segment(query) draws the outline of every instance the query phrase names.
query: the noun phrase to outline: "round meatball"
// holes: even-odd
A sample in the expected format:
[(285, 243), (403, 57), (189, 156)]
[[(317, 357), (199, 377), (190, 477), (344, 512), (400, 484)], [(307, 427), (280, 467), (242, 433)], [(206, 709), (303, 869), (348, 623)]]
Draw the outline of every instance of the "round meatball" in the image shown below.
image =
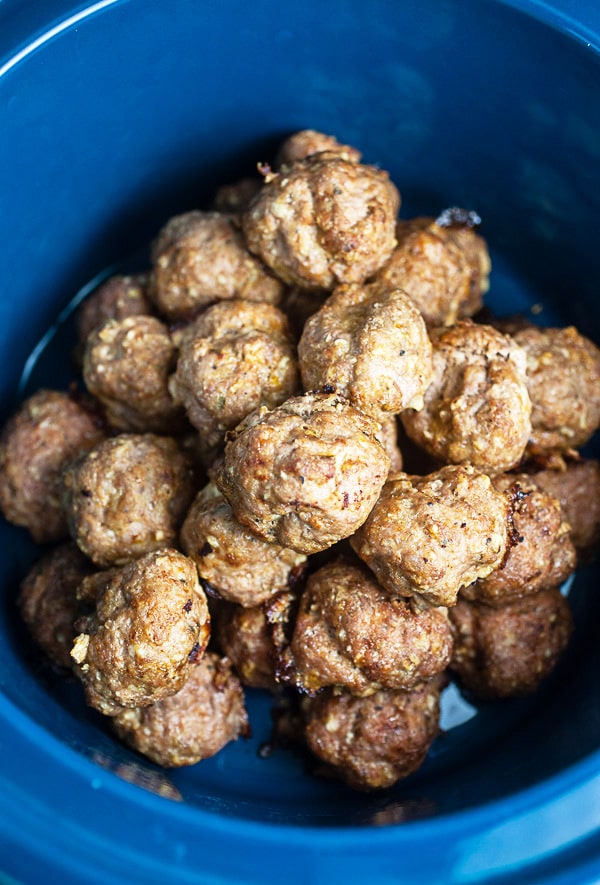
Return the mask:
[(64, 543), (44, 555), (34, 564), (21, 583), (18, 598), (18, 607), (33, 639), (55, 665), (70, 669), (72, 662), (70, 653), (76, 633), (74, 623), (82, 608), (77, 590), (82, 580), (95, 570), (74, 543)]
[(451, 667), (459, 677), (462, 686), (482, 700), (529, 694), (537, 689), (540, 683), (555, 667), (570, 638), (573, 628), (571, 612), (567, 601), (557, 588), (544, 590), (500, 607), (494, 607), (461, 599), (450, 612), (455, 638)]
[(183, 426), (183, 412), (173, 400), (168, 390), (168, 379), (176, 364), (177, 353), (166, 326), (154, 316), (133, 316), (118, 320), (109, 320), (91, 333), (87, 340), (83, 362), (83, 377), (87, 388), (104, 406), (107, 419), (112, 426), (122, 430), (145, 432), (168, 433)]
[(362, 282), (378, 270), (389, 257), (396, 244), (395, 223), (400, 201), (398, 192), (386, 173), (374, 167), (351, 162), (331, 153), (319, 153), (297, 162), (280, 174), (267, 175), (262, 189), (252, 201), (242, 220), (244, 232), (250, 250), (259, 256), (284, 283), (310, 289), (332, 289), (337, 283)]
[(408, 410), (402, 414), (402, 421), (408, 435), (434, 457), (443, 462), (457, 464), (470, 463), (488, 473), (501, 473), (517, 465), (523, 457), (531, 431), (531, 405), (526, 382), (526, 354), (510, 339), (489, 326), (479, 325), (465, 320), (448, 329), (432, 329), (433, 357), (433, 380), (425, 395), (425, 407), (419, 412)]
[(290, 399), (272, 411), (262, 408), (253, 413), (232, 432), (225, 448), (223, 463), (215, 471), (216, 483), (230, 503), (237, 519), (265, 540), (305, 553), (317, 552), (352, 534), (364, 521), (373, 507), (389, 471), (390, 459), (377, 438), (379, 426), (374, 420), (356, 410), (342, 397), (332, 394), (307, 394)]
[(326, 152), (338, 156), (342, 159), (351, 162), (360, 162), (362, 154), (356, 148), (340, 143), (334, 136), (325, 134), (311, 129), (306, 129), (294, 133), (284, 140), (277, 153), (275, 164), (275, 168), (289, 167), (298, 161), (319, 153)]
[(530, 447), (534, 452), (552, 450), (564, 451), (581, 446), (587, 442), (600, 424), (600, 350), (573, 327), (544, 329), (531, 326), (515, 333), (514, 340), (524, 349), (527, 359), (527, 384), (532, 405), (531, 421), (532, 425)]
[(535, 484), (533, 479), (525, 474), (512, 475), (506, 474), (493, 479), (494, 487), (507, 495), (510, 506), (510, 528), (506, 555), (500, 567), (460, 592), (464, 598), (495, 604), (502, 604), (515, 598), (535, 593), (542, 589), (555, 587), (564, 582), (575, 569), (576, 555), (569, 533), (569, 526), (563, 516), (560, 502), (554, 497), (541, 491)]
[(225, 604), (219, 607), (217, 617), (213, 621), (213, 636), (221, 649), (229, 659), (242, 684), (254, 688), (272, 690), (276, 689), (276, 667), (275, 662), (276, 654), (269, 622), (263, 606), (244, 608), (238, 605)]
[(210, 623), (206, 598), (200, 586), (194, 563), (176, 550), (167, 548), (149, 554), (115, 571), (97, 601), (95, 612), (78, 623), (81, 631), (75, 640), (71, 653), (75, 671), (83, 683), (89, 705), (107, 715), (115, 715), (123, 707), (140, 707), (152, 704), (179, 691), (183, 686), (194, 664), (202, 655), (209, 639)]
[(147, 296), (147, 291), (149, 280), (148, 274), (143, 273), (134, 275), (114, 275), (108, 279), (83, 300), (77, 312), (77, 330), (80, 346), (84, 347), (88, 337), (95, 329), (111, 319), (118, 320), (133, 316), (148, 315), (153, 314), (153, 307)]
[(222, 598), (246, 607), (256, 606), (272, 597), (275, 593), (286, 588), (302, 570), (306, 560), (305, 554), (267, 542), (255, 535), (236, 519), (228, 502), (213, 483), (209, 483), (196, 497), (187, 515), (181, 530), (181, 547), (195, 561), (201, 578), (209, 583)]
[(390, 473), (401, 472), (403, 468), (403, 455), (399, 444), (397, 420), (395, 416), (390, 415), (381, 419), (381, 428), (377, 435), (377, 437), (390, 458)]
[(483, 295), (489, 287), (488, 277), (491, 267), (486, 242), (467, 224), (451, 224), (446, 226), (431, 218), (418, 218), (406, 221), (401, 220), (397, 222), (396, 234), (398, 243), (388, 262), (374, 278), (388, 287), (403, 289), (414, 303), (429, 327), (453, 325), (458, 319), (472, 316), (481, 308)]
[(431, 745), (439, 732), (439, 712), (440, 686), (438, 680), (433, 680), (423, 686), (410, 692), (400, 691), (379, 691), (365, 698), (356, 697), (346, 693), (337, 694), (328, 690), (304, 702), (305, 736), (309, 749), (326, 767), (324, 773), (340, 778), (354, 788), (368, 790), (387, 788), (416, 771), (423, 763)]
[(220, 213), (236, 215), (242, 213), (247, 207), (252, 199), (260, 189), (262, 185), (262, 180), (257, 176), (255, 177), (245, 177), (228, 185), (224, 185), (218, 188), (214, 198), (214, 210)]
[(345, 396), (359, 409), (376, 418), (409, 409), (422, 409), (424, 394), (433, 377), (431, 343), (422, 317), (405, 293), (398, 289), (389, 289), (378, 284), (363, 285), (349, 284), (337, 287), (321, 308), (307, 320), (297, 349), (304, 388), (310, 390), (329, 385)]
[(589, 560), (594, 554), (600, 542), (600, 463), (592, 459), (579, 459), (563, 462), (560, 469), (544, 469), (536, 472), (530, 477), (541, 490), (557, 498), (560, 502), (570, 529), (570, 536), (580, 560)]
[(17, 525), (26, 527), (36, 543), (61, 540), (68, 535), (67, 523), (61, 504), (61, 474), (66, 465), (79, 454), (89, 450), (105, 437), (106, 431), (100, 416), (82, 399), (60, 391), (40, 390), (24, 402), (4, 427), (0, 436), (0, 508), (6, 519)]
[(414, 610), (408, 601), (399, 597), (392, 597), (379, 587), (373, 576), (361, 565), (339, 559), (324, 566), (310, 576), (301, 599), (291, 643), (297, 687), (311, 694), (327, 686), (342, 687), (357, 695), (368, 695), (381, 688), (410, 690), (445, 669), (450, 659), (452, 647), (452, 637), (446, 609), (429, 607), (422, 610)]
[(379, 500), (364, 524), (351, 539), (352, 548), (372, 570), (383, 587), (393, 596), (412, 597), (433, 605), (452, 606), (460, 589), (487, 575), (502, 563), (507, 544), (508, 501), (503, 494), (495, 490), (489, 477), (470, 466), (461, 467), (449, 465), (425, 477), (396, 474), (385, 485)]
[(152, 435), (123, 434), (102, 443), (89, 453), (72, 464), (64, 474), (64, 500), (71, 534), (82, 551), (99, 567), (124, 564), (147, 553), (176, 543), (179, 529), (194, 492), (192, 474), (187, 461), (174, 439)]
[(152, 248), (153, 272), (149, 294), (161, 313), (171, 320), (186, 319), (215, 302), (227, 299), (238, 298), (254, 301), (276, 303), (281, 299), (283, 288), (281, 282), (272, 276), (254, 255), (248, 252), (242, 234), (234, 224), (232, 216), (215, 212), (193, 211), (171, 219), (161, 231)]
[(214, 305), (203, 313), (183, 335), (176, 372), (169, 383), (173, 398), (185, 407), (190, 423), (199, 431), (203, 450), (212, 450), (222, 444), (226, 431), (234, 427), (252, 411), (262, 405), (272, 408), (299, 391), (299, 376), (295, 350), (285, 315), (274, 306), (235, 300)]
[(147, 707), (124, 710), (114, 717), (112, 722), (118, 736), (135, 749), (159, 765), (169, 768), (191, 765), (214, 755), (230, 742), (248, 734), (249, 727), (242, 689), (227, 660), (209, 651), (201, 660), (190, 668), (188, 679), (178, 692)]

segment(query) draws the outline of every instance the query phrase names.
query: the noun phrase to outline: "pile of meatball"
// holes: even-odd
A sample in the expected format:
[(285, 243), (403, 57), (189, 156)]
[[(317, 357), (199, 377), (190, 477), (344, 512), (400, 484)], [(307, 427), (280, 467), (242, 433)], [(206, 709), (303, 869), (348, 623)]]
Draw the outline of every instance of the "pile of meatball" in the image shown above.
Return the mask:
[(317, 771), (364, 790), (389, 787), (420, 767), (439, 731), (440, 695), (451, 679), (475, 702), (532, 693), (555, 667), (573, 632), (571, 611), (561, 588), (579, 563), (592, 557), (600, 535), (600, 465), (579, 452), (600, 424), (600, 350), (574, 327), (542, 328), (524, 317), (496, 318), (482, 306), (491, 267), (475, 212), (449, 208), (436, 217), (399, 218), (400, 194), (385, 171), (361, 162), (361, 153), (329, 136), (307, 129), (283, 142), (271, 165), (259, 164), (258, 174), (218, 190), (210, 209), (172, 217), (156, 235), (147, 272), (109, 277), (79, 308), (77, 353), (82, 381), (68, 390), (40, 390), (24, 402), (4, 427), (0, 441), (0, 507), (7, 520), (26, 528), (44, 551), (20, 586), (18, 606), (33, 638), (53, 664), (79, 679), (88, 704), (105, 715), (119, 738), (161, 766), (194, 765), (250, 731), (243, 688), (270, 690), (279, 709), (287, 698), (279, 732), (307, 751)]

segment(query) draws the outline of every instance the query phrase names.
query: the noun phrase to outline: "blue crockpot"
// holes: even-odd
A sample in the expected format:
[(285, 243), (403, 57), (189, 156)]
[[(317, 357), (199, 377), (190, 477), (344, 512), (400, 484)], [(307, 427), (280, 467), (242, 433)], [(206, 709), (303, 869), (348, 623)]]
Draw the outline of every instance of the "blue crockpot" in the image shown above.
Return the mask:
[[(305, 127), (318, 128), (360, 148), (366, 160), (388, 169), (402, 192), (404, 217), (459, 205), (479, 211), (494, 263), (489, 304), (498, 314), (537, 307), (545, 324), (573, 324), (600, 342), (600, 6), (593, 0), (566, 2), (471, 0), (304, 0), (300, 3), (265, 0), (102, 0), (92, 5), (61, 0), (0, 0), (0, 418), (35, 387), (67, 384), (71, 341), (68, 304), (102, 273), (143, 263), (148, 242), (171, 214), (204, 205), (217, 186), (252, 171), (286, 133)], [(16, 588), (36, 553), (23, 531), (1, 523), (0, 793), (0, 869), (7, 882), (116, 883), (328, 883), (335, 881), (383, 883), (600, 882), (600, 600), (597, 567), (580, 568), (570, 592), (576, 624), (575, 640), (558, 669), (534, 698), (490, 704), (453, 719), (420, 771), (385, 794), (356, 795), (341, 785), (310, 778), (299, 759), (278, 750), (266, 760), (257, 752), (270, 733), (269, 700), (257, 691), (248, 698), (254, 735), (193, 768), (165, 773), (115, 742), (99, 717), (84, 708), (78, 686), (56, 679), (36, 662), (15, 612)]]

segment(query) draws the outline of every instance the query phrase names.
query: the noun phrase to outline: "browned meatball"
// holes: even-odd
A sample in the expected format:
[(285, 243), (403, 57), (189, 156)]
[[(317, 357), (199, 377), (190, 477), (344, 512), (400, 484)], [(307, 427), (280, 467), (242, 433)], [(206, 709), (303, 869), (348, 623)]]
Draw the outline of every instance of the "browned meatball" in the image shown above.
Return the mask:
[(214, 203), (214, 208), (217, 212), (227, 214), (238, 214), (245, 211), (251, 200), (261, 188), (263, 180), (258, 177), (246, 177), (227, 185), (220, 186), (215, 194)]
[(151, 435), (122, 434), (102, 443), (88, 454), (71, 465), (64, 475), (64, 500), (71, 534), (83, 552), (98, 566), (120, 565), (147, 553), (176, 543), (179, 529), (194, 492), (192, 476), (187, 460), (173, 439)]
[(531, 447), (533, 451), (557, 450), (564, 451), (581, 446), (587, 442), (600, 424), (600, 350), (573, 327), (544, 329), (531, 326), (515, 333), (514, 340), (525, 350), (527, 358), (527, 384), (532, 404), (532, 422)]
[(259, 256), (285, 283), (309, 289), (331, 289), (339, 282), (362, 282), (379, 269), (389, 257), (396, 243), (395, 222), (400, 200), (398, 192), (386, 173), (374, 167), (351, 162), (329, 153), (319, 153), (297, 162), (285, 173), (268, 175), (262, 189), (252, 201), (243, 218), (243, 227), (250, 250)]
[(451, 667), (457, 674), (463, 687), (481, 699), (496, 698), (527, 694), (536, 690), (541, 682), (554, 668), (567, 645), (572, 632), (572, 618), (568, 602), (557, 589), (548, 589), (498, 608), (462, 600), (449, 612), (456, 636)]
[(342, 396), (325, 394), (308, 394), (290, 399), (272, 411), (263, 408), (253, 413), (233, 431), (225, 449), (223, 462), (216, 470), (216, 483), (230, 503), (237, 519), (265, 540), (306, 553), (317, 552), (350, 535), (362, 524), (373, 507), (389, 471), (390, 459), (377, 439), (378, 423), (351, 406)]
[(183, 412), (173, 400), (168, 390), (168, 379), (176, 364), (177, 352), (166, 326), (154, 316), (134, 316), (118, 320), (110, 320), (95, 329), (88, 337), (83, 360), (83, 378), (88, 389), (104, 406), (107, 419), (111, 425), (119, 429), (142, 432), (172, 433), (179, 427), (183, 427)]
[(448, 329), (432, 330), (434, 378), (425, 396), (425, 407), (419, 412), (405, 411), (402, 420), (407, 433), (415, 442), (440, 461), (458, 464), (469, 463), (489, 473), (505, 472), (518, 464), (525, 451), (531, 429), (531, 405), (526, 382), (526, 354), (512, 340), (489, 326), (479, 325), (465, 320)]
[(244, 608), (238, 605), (224, 604), (219, 607), (217, 617), (212, 622), (212, 633), (220, 648), (231, 661), (234, 669), (243, 685), (251, 687), (272, 690), (276, 689), (275, 666), (275, 649), (270, 625), (263, 607)]
[(98, 599), (95, 613), (81, 619), (78, 625), (81, 631), (75, 640), (71, 653), (77, 674), (83, 683), (89, 705), (108, 715), (114, 715), (123, 707), (139, 707), (152, 704), (179, 691), (188, 677), (193, 664), (203, 653), (209, 638), (210, 623), (206, 598), (200, 586), (194, 562), (174, 549), (166, 548), (152, 553), (115, 571)]
[(390, 289), (378, 284), (362, 285), (350, 284), (337, 287), (320, 309), (307, 320), (297, 349), (304, 388), (310, 390), (329, 385), (345, 396), (358, 408), (376, 418), (408, 409), (422, 409), (425, 392), (432, 379), (432, 348), (422, 316), (405, 293), (398, 289)]
[(104, 438), (106, 432), (97, 412), (92, 411), (83, 400), (60, 391), (40, 390), (24, 402), (4, 427), (0, 439), (0, 510), (10, 522), (27, 528), (37, 543), (60, 540), (69, 534), (61, 503), (61, 473), (66, 464), (80, 453), (87, 451)]
[(289, 167), (298, 161), (318, 153), (326, 152), (336, 155), (349, 162), (360, 162), (362, 154), (356, 148), (340, 143), (334, 136), (325, 134), (311, 129), (305, 129), (291, 135), (280, 145), (275, 162), (275, 168)]
[(282, 298), (283, 285), (267, 271), (256, 257), (248, 252), (241, 233), (234, 224), (231, 216), (214, 212), (193, 211), (171, 219), (161, 231), (152, 248), (153, 274), (149, 294), (160, 311), (171, 320), (186, 319), (213, 303), (227, 299), (240, 298), (252, 301), (276, 303)]
[(159, 765), (169, 768), (191, 765), (214, 755), (230, 742), (248, 733), (248, 721), (242, 689), (227, 660), (209, 652), (191, 668), (186, 682), (178, 692), (147, 707), (123, 710), (112, 721), (118, 736), (135, 749)]
[(65, 543), (53, 549), (34, 564), (21, 583), (18, 599), (18, 604), (21, 615), (36, 643), (55, 664), (61, 667), (70, 668), (72, 663), (70, 653), (76, 633), (74, 622), (81, 613), (81, 605), (77, 591), (81, 581), (93, 571), (93, 566), (73, 543)]
[(130, 316), (149, 315), (153, 313), (153, 308), (147, 296), (147, 289), (149, 281), (149, 275), (145, 274), (111, 276), (89, 295), (85, 299), (80, 306), (77, 313), (77, 328), (79, 344), (83, 347), (92, 331), (110, 319), (120, 320)]
[(438, 680), (433, 681), (413, 691), (379, 691), (365, 698), (354, 697), (348, 693), (336, 694), (328, 690), (305, 702), (305, 738), (312, 753), (326, 765), (325, 772), (341, 779), (354, 788), (368, 790), (388, 788), (420, 767), (439, 732), (439, 707), (440, 689)]
[(373, 576), (361, 565), (339, 559), (324, 566), (310, 576), (301, 599), (291, 644), (297, 687), (311, 694), (327, 686), (342, 687), (357, 695), (368, 695), (381, 688), (410, 690), (445, 669), (450, 659), (452, 647), (452, 637), (446, 609), (429, 607), (420, 611), (413, 609), (408, 601), (399, 597), (392, 597), (380, 588)]
[(488, 574), (502, 562), (507, 544), (508, 501), (503, 494), (495, 490), (488, 476), (470, 467), (447, 466), (425, 477), (396, 474), (385, 484), (379, 500), (365, 523), (351, 539), (351, 546), (373, 571), (384, 588), (394, 596), (415, 597), (433, 605), (453, 605), (461, 588)]
[(594, 554), (600, 542), (600, 465), (597, 460), (587, 459), (565, 461), (560, 469), (551, 469), (541, 470), (533, 474), (531, 478), (539, 488), (557, 498), (560, 502), (570, 527), (571, 538), (580, 559), (590, 559)]
[(464, 598), (495, 604), (502, 604), (515, 598), (535, 593), (542, 589), (555, 587), (564, 582), (575, 569), (576, 555), (569, 533), (569, 525), (564, 519), (560, 503), (555, 497), (541, 491), (535, 484), (534, 479), (525, 474), (505, 474), (493, 479), (495, 489), (506, 494), (510, 503), (510, 526), (508, 547), (504, 562), (489, 575), (464, 588), (461, 592)]
[(181, 544), (184, 551), (195, 561), (201, 578), (210, 583), (222, 598), (247, 607), (259, 605), (281, 590), (285, 589), (302, 568), (307, 559), (304, 554), (263, 540), (251, 532), (235, 518), (230, 505), (213, 483), (209, 483), (195, 498), (184, 522), (181, 532)]
[(190, 422), (199, 430), (202, 447), (209, 452), (223, 443), (226, 431), (234, 427), (260, 404), (272, 408), (299, 391), (299, 376), (295, 350), (285, 315), (274, 306), (235, 300), (214, 305), (203, 313), (183, 335), (176, 372), (169, 383), (174, 400), (184, 405)]
[(404, 289), (421, 313), (429, 327), (451, 325), (459, 319), (472, 316), (481, 308), (483, 294), (488, 290), (488, 277), (491, 265), (485, 241), (468, 225), (444, 226), (432, 218), (418, 218), (398, 222), (396, 232), (398, 244), (389, 261), (375, 277), (390, 287)]

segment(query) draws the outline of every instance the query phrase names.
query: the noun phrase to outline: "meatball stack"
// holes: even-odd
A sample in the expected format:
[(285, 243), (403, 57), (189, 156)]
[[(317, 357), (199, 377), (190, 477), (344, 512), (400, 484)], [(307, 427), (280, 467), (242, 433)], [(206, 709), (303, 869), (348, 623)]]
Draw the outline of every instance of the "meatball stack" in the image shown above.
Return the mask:
[(569, 604), (559, 590), (581, 559), (592, 555), (600, 533), (600, 466), (577, 453), (600, 424), (600, 350), (576, 330), (478, 322), (491, 267), (475, 213), (451, 208), (435, 218), (399, 219), (400, 193), (383, 170), (363, 163), (359, 151), (323, 133), (305, 129), (281, 144), (272, 165), (259, 164), (260, 175), (219, 189), (213, 207), (170, 218), (153, 244), (147, 273), (107, 279), (83, 304), (77, 317), (83, 392), (39, 391), (6, 424), (0, 440), (0, 506), (7, 519), (28, 529), (36, 543), (53, 542), (22, 582), (18, 602), (32, 636), (54, 665), (75, 673), (90, 705), (110, 718), (117, 736), (162, 766), (194, 765), (249, 730), (242, 685), (293, 699), (285, 730), (315, 758), (320, 770), (362, 790), (388, 787), (419, 768), (439, 731), (440, 695), (451, 677), (477, 700), (532, 692), (554, 667), (573, 632)]

